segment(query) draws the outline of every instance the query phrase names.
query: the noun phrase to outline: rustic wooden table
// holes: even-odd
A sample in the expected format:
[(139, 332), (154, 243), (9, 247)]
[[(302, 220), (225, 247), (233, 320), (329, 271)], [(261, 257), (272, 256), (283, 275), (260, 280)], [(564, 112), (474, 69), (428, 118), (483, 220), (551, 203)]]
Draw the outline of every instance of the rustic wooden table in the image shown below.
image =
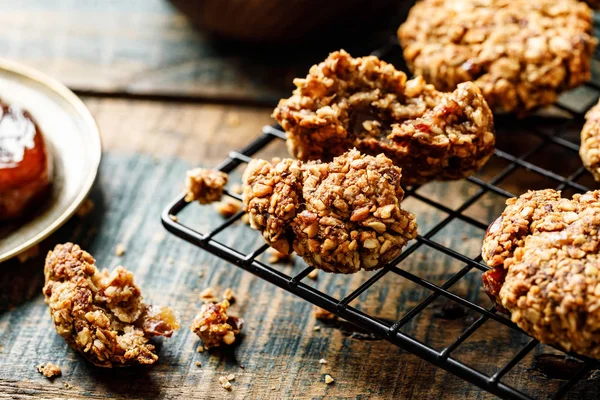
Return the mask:
[[(89, 216), (74, 219), (42, 245), (42, 255), (22, 265), (13, 260), (0, 266), (0, 398), (22, 399), (149, 398), (491, 398), (488, 394), (382, 340), (366, 337), (344, 324), (325, 324), (313, 318), (313, 306), (168, 234), (159, 223), (160, 210), (181, 191), (185, 169), (199, 165), (214, 166), (231, 151), (251, 141), (270, 120), (271, 103), (289, 90), (291, 78), (327, 53), (320, 50), (300, 56), (288, 65), (264, 50), (257, 55), (235, 44), (220, 48), (198, 33), (166, 2), (160, 0), (112, 1), (0, 1), (1, 53), (53, 75), (78, 92), (96, 117), (102, 132), (104, 156), (99, 177), (91, 196), (96, 206)], [(55, 332), (41, 294), (43, 254), (57, 242), (76, 241), (95, 255), (99, 266), (109, 268), (122, 264), (133, 270), (149, 302), (170, 305), (180, 313), (184, 328), (160, 346), (160, 360), (153, 366), (106, 370), (95, 368), (73, 352)], [(186, 328), (201, 304), (199, 293), (208, 286), (220, 291), (231, 286), (238, 298), (232, 309), (247, 321), (244, 337), (232, 351), (195, 352), (200, 340)], [(571, 372), (573, 362), (540, 345), (506, 380), (536, 397), (554, 392)], [(505, 363), (529, 339), (490, 321), (455, 356), (489, 373)], [(440, 349), (473, 321), (474, 313), (438, 300), (406, 328), (409, 334)], [(425, 290), (392, 276), (352, 304), (382, 318), (396, 320), (426, 295)], [(403, 265), (436, 283), (444, 281), (462, 265), (441, 255), (418, 252)], [(456, 222), (436, 235), (436, 240), (473, 257), (478, 253), (483, 231)], [(476, 188), (465, 181), (427, 185), (422, 191), (454, 208)], [(361, 273), (347, 277), (320, 274), (314, 284), (321, 289), (342, 297), (371, 276)], [(473, 272), (452, 290), (483, 305), (491, 305), (479, 288), (480, 272)], [(419, 225), (425, 229), (441, 219), (442, 213), (411, 198), (405, 206), (418, 215)], [(467, 213), (487, 223), (502, 210), (502, 198), (486, 198)], [(187, 216), (199, 229), (218, 224), (222, 218), (210, 207), (196, 207)], [(242, 227), (224, 241), (242, 249), (255, 249), (261, 238)], [(52, 360), (62, 366), (63, 376), (51, 382), (36, 372), (35, 365)], [(523, 174), (504, 187), (515, 192), (547, 185)], [(598, 382), (594, 375), (577, 386), (572, 398), (595, 394)], [(236, 376), (231, 393), (221, 388), (217, 377), (232, 373)], [(526, 146), (516, 131), (502, 140), (505, 146)], [(283, 146), (271, 146), (261, 156), (286, 155)], [(480, 174), (491, 175), (504, 165), (492, 161)], [(113, 250), (119, 242), (125, 245), (126, 253), (118, 258)], [(298, 260), (291, 266), (278, 266), (286, 271), (301, 270)], [(335, 384), (324, 384), (324, 374), (333, 376)]]

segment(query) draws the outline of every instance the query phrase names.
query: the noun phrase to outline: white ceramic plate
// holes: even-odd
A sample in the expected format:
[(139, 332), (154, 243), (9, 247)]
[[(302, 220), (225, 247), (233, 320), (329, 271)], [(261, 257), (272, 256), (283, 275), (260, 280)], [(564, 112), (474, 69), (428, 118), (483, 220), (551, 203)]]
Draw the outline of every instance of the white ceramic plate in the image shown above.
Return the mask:
[(97, 173), (101, 156), (101, 144), (99, 130), (90, 112), (80, 99), (66, 87), (55, 80), (33, 69), (11, 61), (0, 59), (0, 98), (9, 104), (18, 104), (30, 113), (40, 128), (49, 151), (53, 157), (53, 183), (50, 197), (31, 218), (18, 225), (0, 225), (0, 263), (32, 247), (55, 231), (71, 217), (89, 193)]

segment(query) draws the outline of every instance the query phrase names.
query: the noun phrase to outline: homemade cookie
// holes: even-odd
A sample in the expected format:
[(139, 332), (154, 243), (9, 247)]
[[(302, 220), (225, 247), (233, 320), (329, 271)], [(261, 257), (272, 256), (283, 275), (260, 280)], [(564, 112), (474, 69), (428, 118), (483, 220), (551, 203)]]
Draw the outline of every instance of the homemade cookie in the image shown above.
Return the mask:
[(417, 226), (413, 215), (400, 207), (404, 192), (400, 186), (401, 170), (382, 154), (376, 157), (362, 155), (355, 149), (335, 158), (331, 163), (311, 162), (306, 163), (289, 159), (271, 162), (255, 159), (248, 165), (243, 178), (244, 185), (243, 198), (245, 211), (249, 214), (251, 227), (261, 231), (267, 243), (283, 254), (289, 254), (293, 249), (310, 265), (328, 272), (353, 273), (361, 269), (369, 270), (380, 268), (399, 255), (406, 243), (417, 236)]
[(407, 81), (406, 75), (389, 64), (373, 56), (353, 58), (343, 50), (330, 54), (325, 61), (312, 67), (306, 78), (293, 80), (296, 87), (291, 97), (280, 101), (273, 115), (287, 133), (287, 145), (291, 154), (299, 159), (328, 161), (354, 147), (363, 153), (375, 156), (383, 153), (402, 169), (402, 185), (421, 184), (434, 179), (443, 180), (463, 178), (477, 171), (493, 153), (495, 141), (492, 114), (478, 88), (472, 83), (460, 84), (453, 93), (441, 93), (419, 77)]
[(579, 85), (591, 79), (590, 64), (596, 42), (593, 33), (593, 12), (585, 3), (575, 0), (421, 0), (412, 8), (406, 21), (398, 30), (398, 36), (404, 51), (405, 60), (415, 75), (421, 75), (439, 90), (454, 90), (460, 82), (473, 81), (480, 89), (494, 111), (521, 112), (554, 103), (561, 92)]
[(600, 190), (574, 195), (572, 199), (562, 198), (560, 192), (549, 189), (538, 191), (530, 191), (517, 198), (507, 199), (507, 207), (500, 217), (489, 227), (483, 242), (482, 253), (483, 259), (493, 269), (483, 274), (483, 281), (486, 292), (503, 308), (511, 314), (512, 321), (529, 334), (542, 342), (560, 347), (565, 350), (600, 359), (600, 236)]

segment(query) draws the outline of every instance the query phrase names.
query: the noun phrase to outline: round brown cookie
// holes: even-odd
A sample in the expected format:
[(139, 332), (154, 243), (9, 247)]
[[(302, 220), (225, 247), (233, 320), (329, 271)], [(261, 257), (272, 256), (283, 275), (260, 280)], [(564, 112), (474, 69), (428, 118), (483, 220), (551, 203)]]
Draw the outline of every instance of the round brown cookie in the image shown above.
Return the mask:
[(361, 269), (370, 270), (382, 267), (399, 255), (408, 241), (416, 237), (417, 227), (413, 214), (402, 209), (400, 205), (404, 192), (400, 186), (401, 170), (382, 154), (376, 157), (362, 155), (355, 149), (333, 159), (331, 163), (311, 162), (305, 163), (288, 159), (272, 163), (262, 160), (252, 160), (245, 172), (243, 198), (245, 211), (249, 214), (251, 227), (261, 231), (268, 244), (285, 254), (295, 250), (310, 265), (329, 272), (354, 273)]
[(421, 0), (412, 8), (406, 21), (398, 30), (398, 36), (403, 47), (405, 60), (414, 73), (422, 76), (440, 90), (453, 90), (461, 82), (472, 81), (481, 89), (490, 106), (496, 111), (521, 112), (554, 103), (561, 92), (579, 85), (591, 79), (590, 64), (596, 42), (593, 33), (592, 11), (585, 3), (575, 0)]
[(484, 274), (483, 278), (485, 290), (506, 310), (510, 312), (512, 321), (529, 334), (542, 342), (590, 357), (600, 358), (600, 236), (600, 191), (592, 191), (581, 195), (577, 194), (571, 199), (561, 198), (560, 192), (549, 190), (530, 191), (517, 198), (508, 199), (505, 211), (489, 228), (484, 239), (482, 250), (482, 257), (492, 269)]
[(326, 60), (312, 67), (307, 77), (293, 81), (297, 87), (290, 98), (281, 100), (273, 115), (288, 133), (287, 147), (292, 155), (302, 160), (318, 160), (328, 161), (354, 147), (363, 153), (375, 156), (383, 153), (402, 169), (402, 185), (409, 185), (426, 182), (435, 179), (443, 180), (463, 178), (477, 171), (493, 153), (495, 141), (492, 114), (479, 89), (471, 83), (460, 84), (452, 93), (441, 93), (419, 77), (407, 81), (406, 75), (389, 64), (374, 57), (353, 58), (343, 50), (330, 54)]
[(587, 112), (585, 117), (586, 121), (581, 133), (581, 145), (579, 153), (584, 166), (592, 173), (596, 181), (600, 181), (600, 102)]

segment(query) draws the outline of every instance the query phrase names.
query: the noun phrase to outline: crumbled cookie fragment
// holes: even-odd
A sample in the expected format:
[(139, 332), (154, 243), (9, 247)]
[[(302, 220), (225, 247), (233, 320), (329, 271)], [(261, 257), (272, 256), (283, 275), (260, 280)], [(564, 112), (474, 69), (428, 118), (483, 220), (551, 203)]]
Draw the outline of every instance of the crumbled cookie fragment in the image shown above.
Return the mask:
[(330, 384), (334, 382), (334, 379), (330, 376), (332, 375), (326, 374), (325, 377), (325, 382), (326, 384)]
[(64, 387), (67, 389), (71, 389), (73, 386), (67, 382), (64, 382)]
[(106, 367), (136, 364), (152, 364), (159, 358), (154, 352), (154, 346), (148, 342), (151, 337), (156, 336), (170, 337), (179, 326), (177, 319), (172, 310), (166, 307), (154, 307), (144, 303), (139, 289), (134, 282), (132, 273), (122, 267), (118, 267), (110, 273), (106, 270), (98, 271), (93, 257), (75, 244), (67, 243), (55, 247), (47, 256), (44, 269), (45, 277), (44, 295), (57, 332), (72, 347), (97, 366)]
[(234, 293), (232, 289), (230, 288), (226, 288), (224, 291), (223, 295), (223, 299), (227, 300), (230, 304), (233, 304), (235, 302), (236, 298)]
[(382, 154), (375, 157), (362, 155), (356, 150), (351, 150), (330, 163), (312, 162), (305, 163), (289, 159), (274, 163), (261, 160), (252, 160), (244, 173), (244, 190), (243, 197), (245, 210), (250, 216), (251, 227), (261, 231), (268, 245), (287, 255), (293, 250), (310, 265), (328, 272), (353, 273), (361, 269), (370, 270), (380, 268), (399, 255), (408, 241), (416, 237), (417, 227), (413, 214), (402, 209), (400, 203), (405, 193), (400, 186), (401, 170)]
[(91, 199), (87, 198), (81, 203), (81, 204), (77, 210), (76, 212), (76, 216), (80, 218), (83, 218), (87, 216), (92, 211), (93, 211), (95, 205), (93, 201)]
[(197, 347), (197, 352), (199, 353), (203, 353), (205, 350), (204, 346), (201, 345)]
[(191, 330), (201, 338), (205, 348), (217, 347), (223, 344), (230, 345), (234, 343), (242, 328), (244, 323), (243, 319), (238, 317), (230, 316), (227, 313), (230, 304), (226, 299), (219, 303), (214, 303), (210, 302), (204, 303), (199, 313), (194, 319), (192, 323)]
[(235, 379), (235, 375), (233, 374), (228, 374), (230, 375), (226, 375), (228, 376), (226, 377), (228, 381), (234, 381)]
[(592, 173), (595, 180), (600, 182), (600, 102), (587, 112), (585, 117), (586, 121), (581, 132), (581, 146), (579, 152), (582, 162), (586, 169)]
[(232, 386), (228, 379), (224, 376), (221, 376), (218, 378), (219, 382), (224, 389), (229, 391), (232, 390)]
[(500, 217), (487, 229), (482, 248), (483, 259), (493, 269), (483, 274), (484, 288), (495, 301), (512, 315), (510, 319), (526, 332), (542, 342), (594, 358), (600, 358), (600, 267), (600, 191), (593, 191), (582, 194), (575, 194), (572, 199), (562, 198), (559, 191), (549, 190), (530, 191), (517, 198), (507, 199), (507, 207)]
[(280, 252), (274, 248), (269, 248), (268, 252), (269, 254), (268, 262), (273, 264), (276, 263), (287, 263), (291, 262), (292, 254), (285, 254)]
[(219, 201), (222, 197), (224, 188), (228, 181), (228, 174), (218, 171), (201, 168), (197, 168), (187, 171), (186, 177), (185, 188), (186, 193), (185, 197), (185, 201), (189, 202), (197, 200), (200, 204), (208, 204)]
[(459, 179), (472, 174), (484, 165), (493, 152), (495, 140), (492, 114), (479, 89), (470, 82), (461, 84), (451, 93), (439, 92), (420, 77), (407, 81), (407, 75), (373, 56), (353, 58), (343, 50), (330, 54), (326, 60), (311, 68), (306, 78), (293, 80), (296, 87), (291, 97), (280, 101), (273, 115), (288, 134), (287, 145), (291, 154), (302, 161), (313, 160), (328, 161), (354, 147), (363, 153), (375, 156), (383, 152), (394, 164), (402, 168), (402, 185), (410, 185), (435, 180)]
[(337, 318), (335, 314), (328, 311), (317, 306), (314, 306), (314, 315), (315, 319), (320, 320), (333, 320)]
[(420, 75), (439, 90), (454, 90), (461, 82), (472, 81), (480, 88), (490, 107), (497, 111), (518, 112), (554, 103), (561, 92), (575, 87), (589, 80), (591, 76), (590, 65), (596, 42), (593, 36), (593, 13), (586, 4), (577, 0), (421, 0), (412, 8), (406, 21), (398, 30), (398, 35), (404, 51), (404, 58), (415, 75)]
[(307, 277), (313, 280), (316, 280), (318, 276), (318, 271), (319, 270), (315, 269), (308, 273)]
[(200, 368), (201, 366), (201, 362), (197, 362), (195, 363), (196, 367)]
[(215, 204), (215, 208), (220, 215), (226, 218), (230, 218), (239, 212), (242, 208), (242, 204), (239, 200), (227, 197), (227, 198), (220, 202)]
[(126, 248), (122, 243), (118, 243), (115, 248), (115, 255), (119, 257), (120, 257), (124, 255), (126, 251)]
[(200, 297), (203, 301), (208, 302), (216, 302), (218, 301), (214, 293), (213, 287), (209, 287), (205, 289), (200, 293)]
[(38, 372), (45, 376), (47, 378), (52, 379), (54, 378), (62, 375), (61, 367), (53, 363), (49, 362), (50, 363), (42, 364), (36, 366)]
[(316, 331), (320, 331), (320, 326), (314, 326), (313, 330)]

